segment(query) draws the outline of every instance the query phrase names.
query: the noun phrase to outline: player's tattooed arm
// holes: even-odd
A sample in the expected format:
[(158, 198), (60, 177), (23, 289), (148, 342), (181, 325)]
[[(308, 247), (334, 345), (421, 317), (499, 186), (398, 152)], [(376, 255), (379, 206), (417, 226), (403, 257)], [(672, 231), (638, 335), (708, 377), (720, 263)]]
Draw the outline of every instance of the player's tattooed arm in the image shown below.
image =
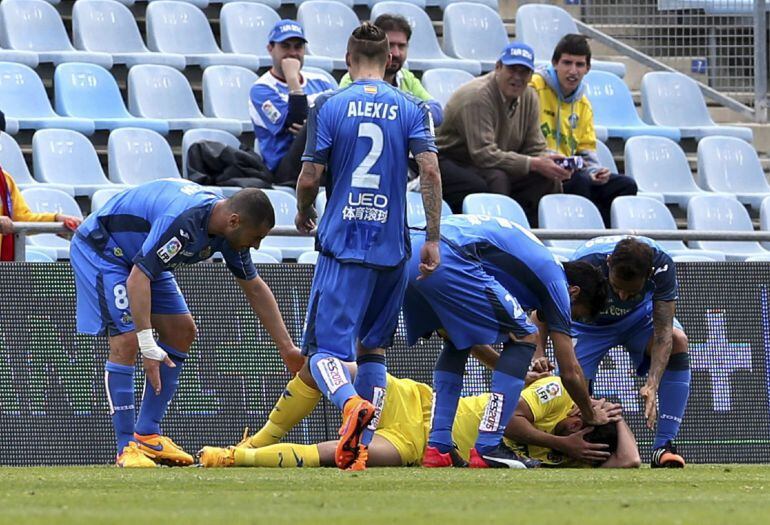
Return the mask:
[(315, 222), (317, 215), (313, 205), (318, 194), (320, 180), (324, 170), (324, 165), (308, 162), (303, 162), (296, 189), (297, 197), (298, 209), (295, 222), (297, 229), (306, 233), (315, 228)]
[(427, 234), (425, 238), (429, 241), (438, 241), (440, 236), (440, 224), (442, 201), (442, 195), (441, 178), (437, 155), (433, 152), (423, 152), (416, 155), (415, 158), (419, 168), (420, 182), (420, 189), (422, 196), (425, 212), (427, 228), (426, 229)]
[(673, 336), (673, 321), (675, 309), (675, 301), (653, 301), (653, 330), (652, 343), (650, 349), (650, 368), (646, 384), (640, 389), (640, 395), (645, 399), (645, 415), (648, 427), (652, 430), (657, 419), (657, 392), (662, 375), (667, 365), (672, 350)]

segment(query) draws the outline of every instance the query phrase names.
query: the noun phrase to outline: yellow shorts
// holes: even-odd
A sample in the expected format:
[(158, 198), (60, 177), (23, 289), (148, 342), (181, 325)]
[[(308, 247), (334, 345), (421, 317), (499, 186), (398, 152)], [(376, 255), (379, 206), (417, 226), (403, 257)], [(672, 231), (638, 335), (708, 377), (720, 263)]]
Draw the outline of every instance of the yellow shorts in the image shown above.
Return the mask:
[(398, 452), (404, 466), (420, 465), (428, 437), (433, 393), (431, 388), (427, 385), (407, 379), (399, 379), (388, 375), (385, 403), (378, 428), (375, 434), (382, 437), (392, 444)]

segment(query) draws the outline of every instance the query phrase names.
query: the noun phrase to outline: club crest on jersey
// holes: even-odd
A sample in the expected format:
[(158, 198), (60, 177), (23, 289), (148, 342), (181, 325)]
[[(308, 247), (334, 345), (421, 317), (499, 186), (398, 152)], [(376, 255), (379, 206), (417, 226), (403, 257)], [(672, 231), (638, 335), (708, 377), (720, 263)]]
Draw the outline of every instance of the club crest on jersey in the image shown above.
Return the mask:
[(182, 244), (177, 237), (173, 237), (172, 239), (167, 242), (164, 246), (157, 250), (157, 254), (164, 263), (168, 263), (172, 259), (181, 251)]
[(270, 100), (266, 100), (261, 107), (262, 111), (271, 123), (275, 124), (281, 117), (281, 113)]
[(377, 86), (371, 85), (365, 85), (364, 88), (364, 92), (368, 94), (377, 94), (378, 91)]
[(554, 399), (562, 396), (562, 389), (561, 385), (557, 382), (550, 382), (537, 388), (535, 392), (541, 404), (545, 404)]

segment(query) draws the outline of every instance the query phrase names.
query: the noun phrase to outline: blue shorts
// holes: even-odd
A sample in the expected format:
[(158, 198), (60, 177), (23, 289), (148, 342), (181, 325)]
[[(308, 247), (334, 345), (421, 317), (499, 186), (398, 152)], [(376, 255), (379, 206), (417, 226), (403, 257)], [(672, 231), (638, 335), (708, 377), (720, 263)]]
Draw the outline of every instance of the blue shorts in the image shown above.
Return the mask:
[[(573, 329), (576, 335), (575, 353), (587, 380), (594, 380), (600, 363), (610, 349), (616, 346), (624, 346), (629, 353), (629, 357), (636, 368), (636, 374), (640, 376), (646, 375), (649, 369), (650, 361), (647, 349), (653, 333), (652, 312), (652, 302), (647, 302), (624, 318), (614, 323), (600, 326), (573, 322)], [(681, 325), (675, 318), (672, 325), (676, 329), (683, 330)]]
[(507, 341), (511, 332), (517, 337), (524, 337), (537, 331), (515, 298), (493, 277), (484, 270), (480, 262), (467, 259), (453, 246), (444, 241), (440, 242), (441, 263), (438, 269), (427, 278), (418, 280), (421, 248), (425, 238), (415, 236), (412, 240), (413, 254), (409, 262), (409, 283), (404, 302), (404, 311), (408, 343), (413, 346), (420, 337), (429, 337), (435, 330), (443, 329), (452, 343), (459, 349), (465, 349), (478, 344), (492, 344)]
[(366, 349), (383, 348), (391, 346), (397, 325), (406, 285), (405, 263), (391, 269), (376, 269), (353, 263), (343, 263), (333, 258), (321, 254), (318, 258), (310, 294), (302, 352), (309, 356), (319, 352), (327, 353), (344, 361), (354, 361), (356, 357), (356, 346), (358, 342)]
[[(126, 283), (131, 268), (118, 258), (112, 260), (95, 252), (88, 244), (76, 235), (71, 242), (70, 259), (75, 277), (77, 313), (77, 332), (86, 334), (114, 336), (135, 330), (129, 306)], [(186, 314), (190, 311), (171, 272), (163, 272), (160, 278), (151, 282), (151, 311), (155, 314)]]

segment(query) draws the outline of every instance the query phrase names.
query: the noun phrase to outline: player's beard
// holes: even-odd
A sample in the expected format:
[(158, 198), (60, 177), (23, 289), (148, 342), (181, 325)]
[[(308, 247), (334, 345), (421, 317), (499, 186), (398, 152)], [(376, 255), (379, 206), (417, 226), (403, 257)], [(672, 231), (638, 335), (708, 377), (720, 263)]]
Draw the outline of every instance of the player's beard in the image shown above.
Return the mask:
[(398, 73), (398, 71), (400, 71), (403, 66), (403, 62), (395, 62), (391, 61), (391, 62), (386, 69), (385, 73), (387, 77), (388, 76), (394, 75)]

